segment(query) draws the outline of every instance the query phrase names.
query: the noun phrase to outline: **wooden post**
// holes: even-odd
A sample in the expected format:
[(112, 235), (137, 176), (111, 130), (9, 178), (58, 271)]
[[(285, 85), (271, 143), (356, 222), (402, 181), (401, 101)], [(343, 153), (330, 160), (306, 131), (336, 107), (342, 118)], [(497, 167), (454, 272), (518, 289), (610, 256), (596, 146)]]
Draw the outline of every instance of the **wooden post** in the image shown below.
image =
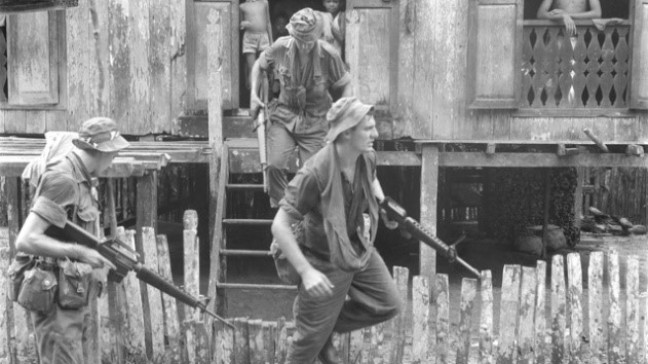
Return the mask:
[[(420, 203), (420, 223), (425, 226), (434, 234), (436, 235), (437, 205), (439, 166), (438, 160), (439, 156), (439, 152), (437, 147), (429, 144), (424, 144), (422, 151), (421, 192)], [(432, 248), (420, 243), (420, 272), (422, 276), (427, 277), (429, 282), (435, 282), (434, 276), (436, 272), (436, 251)]]
[[(147, 171), (143, 176), (137, 178), (136, 224), (135, 249), (140, 255), (144, 256), (144, 248), (142, 238), (143, 227), (153, 227), (155, 230), (157, 223), (157, 171)], [(143, 282), (139, 282), (141, 293), (144, 317), (148, 317), (150, 312), (149, 305), (147, 285)], [(151, 324), (150, 320), (144, 320), (145, 330), (145, 340), (148, 354), (151, 355), (150, 348), (152, 347), (151, 328)]]
[(586, 167), (577, 167), (576, 170), (577, 176), (577, 180), (576, 187), (574, 193), (574, 210), (575, 226), (580, 228), (583, 214), (583, 191), (585, 172)]
[(456, 359), (456, 364), (468, 364), (470, 355), (472, 318), (474, 302), (477, 290), (477, 280), (470, 278), (463, 278), (461, 288), (460, 318), (459, 329), (459, 336)]
[(21, 218), (21, 191), (20, 179), (13, 177), (6, 177), (4, 185), (4, 193), (7, 203), (6, 201), (7, 212), (9, 245), (11, 256), (15, 255), (15, 240), (22, 225)]
[[(128, 274), (123, 281), (126, 292), (126, 301), (128, 312), (128, 334), (124, 335), (122, 339), (129, 357), (135, 362), (144, 362), (147, 360), (146, 353), (144, 316), (143, 303), (139, 280), (132, 274)], [(125, 238), (123, 242), (133, 249), (135, 249), (135, 230), (128, 230), (125, 234)]]
[[(163, 306), (164, 310), (165, 333), (168, 343), (167, 357), (170, 362), (176, 363), (181, 361), (180, 343), (181, 337), (176, 299), (168, 295), (162, 295)], [(160, 276), (169, 281), (173, 281), (170, 262), (170, 258), (167, 239), (165, 235), (157, 235), (158, 269)]]
[[(198, 219), (197, 212), (193, 210), (188, 210), (184, 212), (183, 223), (184, 228), (183, 235), (184, 257), (184, 285), (187, 292), (194, 297), (199, 297), (200, 266), (199, 253), (199, 243), (197, 235)], [(203, 339), (198, 337), (201, 331), (197, 329), (199, 325), (205, 325), (201, 318), (202, 314), (197, 310), (184, 304), (184, 310), (186, 346), (186, 352), (187, 358), (191, 363), (200, 362), (205, 358), (196, 357), (200, 351), (199, 344)]]
[(385, 323), (381, 323), (371, 327), (371, 339), (369, 353), (369, 357), (373, 360), (372, 364), (383, 364), (386, 359), (386, 348), (384, 344), (384, 331)]
[(564, 260), (562, 255), (554, 255), (552, 259), (551, 276), (551, 320), (552, 344), (551, 363), (563, 363), (565, 355), (566, 304), (565, 289)]
[(276, 322), (270, 322), (264, 321), (262, 324), (263, 335), (263, 339), (265, 351), (264, 363), (275, 363), (275, 349), (276, 345), (275, 341), (276, 333), (276, 329), (277, 325)]
[(365, 355), (365, 340), (364, 329), (360, 329), (349, 333), (349, 362), (361, 364), (362, 362), (363, 355)]
[(280, 364), (284, 364), (286, 359), (287, 349), (287, 345), (288, 337), (286, 324), (285, 319), (283, 316), (277, 321), (276, 336), (275, 361), (275, 363)]
[(569, 357), (569, 363), (580, 363), (584, 353), (584, 348), (582, 344), (582, 337), (584, 333), (582, 307), (581, 301), (582, 293), (582, 273), (579, 253), (571, 253), (567, 255), (568, 271), (568, 293), (567, 297), (568, 307), (568, 311), (570, 314), (570, 318)]
[(505, 265), (503, 271), (502, 292), (500, 309), (499, 348), (496, 363), (501, 364), (511, 364), (515, 362), (517, 356), (515, 343), (517, 336), (516, 321), (518, 310), (518, 303), (520, 295), (520, 279), (521, 267), (517, 265)]
[[(11, 320), (9, 320), (8, 310), (10, 309), (11, 303), (7, 296), (7, 289), (0, 289), (0, 360), (0, 364), (8, 364), (11, 362), (8, 330)], [(0, 272), (0, 287), (9, 287), (9, 281), (7, 271), (4, 267), (9, 267), (11, 260), (8, 239), (8, 231), (4, 228), (0, 228), (0, 266), (4, 268)]]
[(437, 274), (435, 278), (436, 284), (435, 290), (436, 294), (435, 301), (437, 309), (436, 316), (436, 364), (444, 364), (449, 363), (448, 359), (448, 355), (451, 349), (450, 319), (449, 314), (450, 309), (449, 304), (449, 285), (448, 276), (445, 274)]
[[(393, 325), (392, 337), (391, 356), (390, 363), (401, 363), (402, 361), (405, 342), (405, 332), (406, 318), (404, 312), (401, 313), (393, 319), (394, 327)], [(394, 278), (400, 297), (402, 303), (407, 302), (408, 292), (408, 286), (409, 270), (404, 267), (394, 266), (393, 271)]]
[(427, 277), (421, 276), (416, 276), (413, 278), (412, 297), (412, 309), (413, 325), (412, 359), (413, 363), (424, 363), (428, 357), (428, 328), (430, 309), (430, 291)]
[(262, 325), (262, 320), (258, 319), (248, 320), (248, 337), (250, 357), (250, 364), (263, 364), (265, 360), (266, 355), (265, 350), (267, 349), (264, 345)]
[(625, 349), (623, 337), (622, 320), (622, 310), (620, 300), (620, 285), (619, 262), (619, 257), (617, 251), (610, 251), (608, 255), (608, 275), (609, 279), (608, 304), (608, 341), (607, 345), (609, 364), (616, 364), (625, 363)]
[(640, 345), (639, 340), (639, 323), (641, 319), (640, 315), (639, 304), (639, 260), (636, 255), (632, 255), (627, 258), (626, 287), (626, 326), (625, 333), (627, 340), (626, 345), (627, 351), (626, 363), (637, 363), (644, 362), (639, 360)]
[(600, 363), (607, 363), (607, 352), (606, 347), (607, 342), (605, 334), (606, 331), (604, 326), (607, 320), (604, 317), (604, 302), (603, 281), (603, 252), (591, 252), (589, 259), (588, 274), (588, 295), (589, 317), (589, 333), (590, 345), (593, 361)]
[(481, 287), (480, 288), (481, 301), (479, 339), (479, 362), (483, 364), (491, 364), (495, 363), (493, 355), (493, 299), (492, 274), (490, 270), (482, 271)]
[(214, 358), (213, 363), (222, 364), (235, 364), (234, 349), (234, 330), (220, 321), (216, 320), (214, 323), (214, 335), (212, 336), (214, 341), (211, 346), (214, 348)]
[(534, 330), (535, 334), (534, 343), (535, 363), (545, 363), (547, 354), (547, 345), (546, 316), (546, 303), (545, 299), (546, 285), (546, 261), (537, 261), (535, 272), (536, 274), (536, 288), (535, 317)]
[[(534, 319), (537, 283), (535, 268), (527, 267), (522, 267), (522, 279), (520, 301), (518, 309), (518, 317), (519, 317), (517, 346), (518, 356), (517, 363), (524, 364), (530, 364), (534, 363), (534, 344), (535, 332)], [(542, 295), (541, 291), (539, 294)]]
[[(151, 331), (152, 353), (150, 359), (154, 361), (160, 360), (165, 355), (164, 342), (164, 320), (160, 318), (164, 318), (161, 293), (157, 288), (147, 285), (147, 294), (149, 310), (149, 316), (145, 318), (150, 320)], [(159, 272), (158, 265), (159, 258), (158, 257), (157, 245), (154, 228), (148, 227), (143, 227), (142, 235), (143, 247), (144, 251), (143, 260), (144, 265), (153, 272)]]
[(218, 10), (210, 8), (209, 12), (206, 37), (212, 46), (208, 47), (208, 65), (209, 89), (208, 110), (208, 125), (209, 145), (211, 149), (211, 154), (209, 162), (210, 190), (210, 202), (209, 223), (213, 230), (210, 235), (210, 272), (208, 286), (208, 295), (211, 299), (209, 305), (210, 309), (222, 315), (225, 315), (224, 297), (219, 297), (217, 286), (221, 274), (220, 257), (220, 251), (222, 235), (221, 219), (223, 212), (225, 189), (220, 183), (223, 176), (221, 165), (221, 159), (228, 156), (220, 155), (223, 148), (222, 125), (222, 71), (221, 66), (224, 35), (220, 33), (222, 19), (221, 14)]
[(250, 350), (248, 338), (249, 338), (248, 320), (245, 318), (235, 318), (232, 323), (235, 327), (234, 342), (234, 353), (235, 363), (250, 363)]

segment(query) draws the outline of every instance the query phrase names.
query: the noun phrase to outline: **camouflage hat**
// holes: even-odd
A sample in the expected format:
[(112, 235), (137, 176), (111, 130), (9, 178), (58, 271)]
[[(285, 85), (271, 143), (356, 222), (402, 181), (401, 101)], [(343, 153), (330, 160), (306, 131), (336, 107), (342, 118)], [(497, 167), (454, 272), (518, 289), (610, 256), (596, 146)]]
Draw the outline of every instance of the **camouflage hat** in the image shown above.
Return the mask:
[(95, 117), (85, 121), (82, 125), (79, 131), (79, 137), (73, 140), (74, 145), (80, 149), (89, 150), (95, 150), (103, 152), (113, 152), (122, 150), (130, 145), (119, 133), (116, 122), (112, 119), (105, 117)]
[(366, 115), (374, 110), (374, 106), (363, 103), (355, 97), (344, 97), (335, 102), (327, 113), (326, 118), (329, 123), (329, 130), (326, 137), (326, 141), (330, 142), (334, 142), (338, 135), (347, 130), (354, 127), (360, 123)]

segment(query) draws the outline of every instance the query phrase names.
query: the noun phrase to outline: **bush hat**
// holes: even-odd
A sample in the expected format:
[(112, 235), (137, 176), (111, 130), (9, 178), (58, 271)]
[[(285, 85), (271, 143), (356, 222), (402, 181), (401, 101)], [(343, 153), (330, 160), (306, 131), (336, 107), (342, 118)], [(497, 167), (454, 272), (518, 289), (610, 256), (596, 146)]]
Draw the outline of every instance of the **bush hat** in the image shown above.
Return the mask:
[(85, 121), (82, 125), (78, 133), (80, 136), (72, 141), (77, 148), (87, 150), (96, 150), (102, 152), (116, 152), (128, 147), (130, 145), (119, 133), (116, 122), (113, 119), (105, 117), (95, 117)]
[(358, 125), (362, 121), (365, 116), (374, 110), (374, 105), (364, 104), (355, 97), (344, 97), (335, 102), (327, 113), (326, 118), (329, 123), (329, 130), (325, 140), (328, 142), (334, 142), (337, 137), (343, 132)]

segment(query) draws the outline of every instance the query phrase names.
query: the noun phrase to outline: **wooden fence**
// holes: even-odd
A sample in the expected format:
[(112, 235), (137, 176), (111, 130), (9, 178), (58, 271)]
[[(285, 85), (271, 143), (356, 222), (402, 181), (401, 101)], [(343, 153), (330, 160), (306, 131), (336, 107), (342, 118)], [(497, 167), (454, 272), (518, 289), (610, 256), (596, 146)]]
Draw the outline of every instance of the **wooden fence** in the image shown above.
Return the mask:
[[(535, 267), (504, 265), (501, 289), (493, 287), (490, 271), (484, 271), (482, 279), (463, 278), (460, 287), (445, 274), (437, 274), (431, 279), (417, 275), (409, 283), (409, 271), (402, 267), (394, 267), (394, 278), (405, 306), (403, 313), (389, 322), (348, 334), (336, 335), (334, 342), (348, 363), (647, 363), (648, 326), (644, 288), (639, 289), (640, 275), (644, 280), (647, 271), (640, 271), (639, 257), (633, 255), (621, 260), (616, 252), (593, 252), (584, 259), (577, 253), (554, 256), (549, 267), (545, 261), (538, 261)], [(245, 318), (230, 318), (235, 330), (211, 320), (154, 289), (142, 285), (130, 274), (121, 285), (110, 284), (108, 291), (94, 306), (97, 340), (86, 344), (86, 363), (284, 363), (294, 326), (282, 318), (271, 322)], [(5, 288), (0, 293), (0, 363), (32, 363), (36, 361), (33, 332), (26, 311), (7, 300)], [(195, 212), (187, 212), (184, 221), (184, 286), (191, 294), (199, 295), (199, 255)], [(171, 280), (169, 257), (166, 238), (149, 228), (143, 228), (144, 251), (142, 255), (145, 265)], [(0, 258), (5, 266), (9, 261), (9, 246), (7, 237), (0, 240)], [(135, 232), (120, 230), (123, 240), (134, 247)], [(0, 286), (7, 286), (5, 267), (0, 276)]]

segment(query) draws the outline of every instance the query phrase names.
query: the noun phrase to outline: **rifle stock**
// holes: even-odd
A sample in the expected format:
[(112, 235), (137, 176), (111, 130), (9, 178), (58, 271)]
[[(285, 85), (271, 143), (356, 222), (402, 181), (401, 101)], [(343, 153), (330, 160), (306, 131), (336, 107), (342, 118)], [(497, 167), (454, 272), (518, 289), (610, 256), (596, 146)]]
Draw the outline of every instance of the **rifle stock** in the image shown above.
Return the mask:
[(94, 236), (75, 224), (68, 220), (63, 230), (70, 239), (80, 244), (97, 251), (104, 257), (110, 261), (115, 265), (116, 269), (109, 272), (109, 279), (118, 283), (131, 271), (135, 272), (137, 278), (145, 283), (158, 289), (162, 292), (171, 296), (183, 303), (191, 307), (196, 308), (229, 326), (233, 328), (233, 325), (228, 322), (223, 318), (211, 311), (207, 309), (206, 303), (194, 297), (188, 293), (144, 266), (139, 260), (139, 255), (125, 244), (116, 238), (102, 242)]
[(387, 195), (380, 205), (385, 211), (390, 218), (398, 222), (400, 226), (407, 230), (413, 236), (425, 244), (442, 253), (451, 263), (455, 261), (467, 269), (481, 279), (481, 273), (475, 268), (458, 256), (454, 246), (450, 246), (446, 244), (436, 236), (429, 231), (417, 221), (407, 215), (406, 210)]

